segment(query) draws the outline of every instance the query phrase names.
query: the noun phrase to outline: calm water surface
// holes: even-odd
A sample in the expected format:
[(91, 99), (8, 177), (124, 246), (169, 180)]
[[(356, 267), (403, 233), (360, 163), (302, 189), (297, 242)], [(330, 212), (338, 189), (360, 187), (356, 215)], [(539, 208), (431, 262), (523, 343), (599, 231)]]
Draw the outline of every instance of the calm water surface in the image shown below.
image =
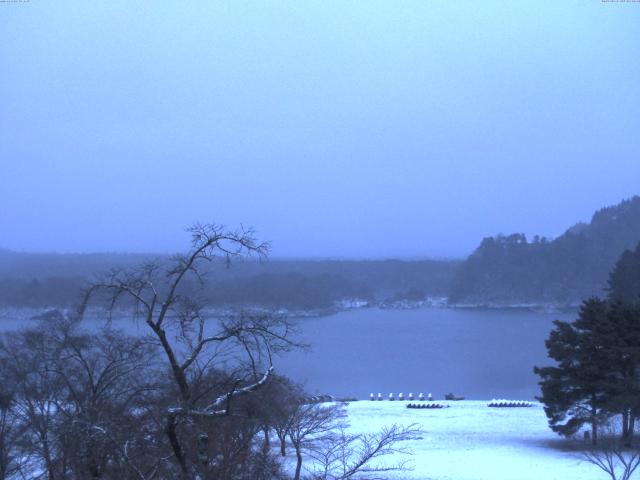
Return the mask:
[[(472, 399), (509, 398), (516, 399), (531, 399), (538, 394), (537, 377), (532, 373), (533, 366), (549, 364), (544, 343), (554, 319), (572, 320), (576, 313), (541, 313), (517, 309), (453, 309), (428, 308), (411, 310), (360, 309), (343, 312), (328, 317), (304, 318), (299, 321), (301, 340), (311, 345), (310, 352), (293, 352), (274, 360), (276, 370), (304, 384), (310, 392), (367, 398), (371, 392), (387, 395), (392, 392), (433, 394), (434, 398), (442, 398), (448, 391)], [(34, 322), (20, 320), (10, 311), (0, 315), (0, 330), (11, 330)], [(121, 318), (113, 325), (135, 334), (145, 330), (143, 326)]]
[(441, 398), (449, 392), (475, 399), (506, 398), (531, 399), (538, 394), (537, 378), (532, 371), (534, 365), (549, 364), (544, 343), (554, 319), (572, 320), (576, 313), (541, 313), (515, 309), (431, 309), (409, 310), (360, 309), (340, 313), (330, 317), (310, 318), (299, 321), (303, 340), (313, 346), (309, 353), (295, 352), (277, 360), (276, 369), (304, 383), (311, 392), (367, 398), (371, 392), (387, 394), (393, 392), (433, 394), (434, 398)]

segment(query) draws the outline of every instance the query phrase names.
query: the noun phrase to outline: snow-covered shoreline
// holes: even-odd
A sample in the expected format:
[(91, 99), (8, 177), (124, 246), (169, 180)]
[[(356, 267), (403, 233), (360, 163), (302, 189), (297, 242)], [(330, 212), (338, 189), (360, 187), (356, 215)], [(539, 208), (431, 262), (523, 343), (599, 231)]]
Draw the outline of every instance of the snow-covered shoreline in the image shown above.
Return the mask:
[(451, 408), (437, 409), (408, 409), (405, 402), (374, 401), (364, 400), (346, 405), (350, 428), (353, 432), (372, 433), (395, 423), (407, 426), (414, 423), (418, 424), (424, 432), (420, 439), (411, 441), (405, 444), (413, 450), (413, 456), (386, 459), (390, 464), (409, 457), (414, 470), (387, 475), (392, 479), (403, 480), (578, 480), (603, 478), (599, 469), (583, 461), (580, 451), (581, 441), (562, 439), (549, 429), (542, 406), (535, 402), (531, 408), (489, 408), (486, 401), (441, 401)]
[[(356, 299), (346, 299), (329, 308), (308, 310), (304, 309), (289, 309), (285, 308), (273, 309), (258, 306), (213, 308), (207, 312), (213, 317), (222, 317), (235, 314), (241, 311), (248, 311), (254, 313), (274, 314), (297, 319), (327, 317), (354, 310), (378, 309), (385, 310), (455, 309), (466, 310), (494, 310), (499, 311), (522, 310), (540, 313), (564, 313), (576, 311), (579, 305), (535, 304), (537, 303), (515, 304), (448, 304), (446, 298), (430, 298), (424, 301), (381, 302)], [(72, 313), (72, 309), (53, 307), (6, 307), (0, 308), (0, 323), (10, 324), (39, 319), (45, 319), (49, 315), (56, 311)], [(106, 318), (108, 314), (100, 309), (94, 309), (86, 313), (87, 317)], [(114, 313), (113, 318), (124, 318), (130, 316), (132, 312), (124, 310), (120, 313)]]

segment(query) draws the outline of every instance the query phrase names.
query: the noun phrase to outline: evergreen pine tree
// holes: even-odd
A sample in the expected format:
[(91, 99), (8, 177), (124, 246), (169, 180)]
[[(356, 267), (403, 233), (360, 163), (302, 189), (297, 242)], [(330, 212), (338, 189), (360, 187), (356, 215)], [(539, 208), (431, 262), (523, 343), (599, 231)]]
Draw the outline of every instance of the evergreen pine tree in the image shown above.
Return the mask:
[(608, 358), (601, 348), (597, 332), (607, 325), (607, 302), (596, 298), (585, 300), (580, 309), (578, 319), (573, 322), (554, 321), (554, 327), (546, 342), (549, 356), (557, 362), (556, 366), (534, 368), (534, 372), (541, 377), (540, 383), (542, 395), (538, 399), (544, 403), (544, 407), (551, 429), (555, 432), (565, 436), (573, 435), (585, 424), (591, 425), (593, 443), (597, 442), (598, 426), (609, 414), (605, 407), (608, 403), (609, 368), (607, 364)]
[(609, 299), (635, 304), (640, 303), (640, 242), (634, 250), (626, 250), (619, 259), (609, 275), (608, 286)]
[(570, 435), (576, 432), (586, 423), (592, 424), (593, 442), (597, 441), (597, 424), (609, 416), (618, 415), (622, 417), (622, 435), (627, 444), (631, 441), (636, 419), (640, 414), (640, 244), (635, 251), (626, 251), (619, 259), (609, 278), (609, 296), (607, 300), (592, 298), (583, 302), (577, 319), (572, 323), (556, 321), (546, 343), (549, 356), (557, 362), (555, 366), (533, 369), (539, 375), (542, 394), (540, 399), (544, 404), (550, 427), (559, 434)]
[(608, 302), (607, 321), (598, 327), (596, 334), (600, 347), (601, 355), (609, 370), (607, 379), (606, 388), (607, 403), (606, 410), (612, 413), (616, 413), (622, 415), (622, 437), (629, 443), (633, 434), (636, 417), (640, 414), (640, 309), (637, 304), (629, 304), (616, 299)]

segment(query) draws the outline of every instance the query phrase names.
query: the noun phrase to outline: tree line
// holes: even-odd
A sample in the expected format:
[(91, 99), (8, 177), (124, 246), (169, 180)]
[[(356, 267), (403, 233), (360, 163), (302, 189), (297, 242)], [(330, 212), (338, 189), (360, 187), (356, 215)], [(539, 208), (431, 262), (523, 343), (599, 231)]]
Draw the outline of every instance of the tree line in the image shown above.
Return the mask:
[(570, 436), (581, 430), (585, 424), (590, 426), (590, 436), (594, 445), (598, 443), (600, 428), (609, 424), (613, 418), (617, 418), (621, 426), (619, 432), (625, 445), (631, 445), (640, 413), (640, 243), (635, 249), (624, 252), (609, 275), (607, 298), (590, 297), (582, 303), (576, 320), (572, 322), (554, 321), (554, 327), (546, 341), (549, 357), (556, 361), (555, 366), (535, 367), (534, 372), (540, 376), (541, 400), (544, 404), (550, 427), (561, 435)]
[[(229, 259), (266, 255), (268, 246), (257, 241), (251, 231), (231, 231), (215, 225), (193, 226), (191, 249), (167, 262), (145, 262), (136, 266), (110, 271), (84, 291), (76, 314), (49, 318), (36, 328), (4, 334), (0, 348), (0, 479), (210, 480), (302, 479), (307, 470), (314, 479), (345, 480), (368, 474), (380, 477), (387, 471), (406, 468), (404, 464), (375, 463), (378, 458), (406, 450), (397, 443), (415, 438), (421, 433), (414, 426), (402, 427), (394, 425), (374, 434), (349, 433), (343, 404), (317, 402), (291, 381), (275, 373), (274, 360), (280, 354), (303, 346), (295, 340), (295, 326), (290, 319), (275, 315), (246, 312), (219, 318), (209, 318), (205, 293), (208, 287), (205, 266), (221, 257)], [(83, 313), (93, 304), (108, 305), (107, 313), (126, 308), (145, 334), (131, 337), (111, 328), (108, 317), (103, 329), (87, 331), (82, 324)], [(283, 461), (290, 449), (295, 459)]]
[[(266, 263), (252, 258), (234, 262), (232, 268), (226, 268), (225, 259), (221, 258), (203, 266), (202, 270), (207, 276), (207, 287), (198, 293), (206, 296), (209, 306), (218, 308), (251, 306), (275, 309), (304, 310), (332, 310), (339, 301), (355, 298), (372, 302), (380, 302), (413, 289), (429, 296), (446, 296), (459, 261), (429, 260), (402, 261), (390, 260), (288, 260), (270, 259)], [(170, 256), (100, 254), (86, 255), (27, 254), (0, 250), (0, 307), (68, 308), (78, 303), (78, 292), (94, 281), (95, 275), (112, 268), (129, 268), (145, 262), (170, 263)], [(182, 289), (200, 290), (200, 285), (188, 278)]]
[(524, 234), (501, 235), (485, 238), (478, 247), (461, 266), (452, 283), (449, 296), (450, 303), (493, 304), (498, 305), (527, 303), (577, 304), (583, 299), (593, 295), (599, 295), (607, 285), (608, 273), (624, 250), (634, 248), (640, 237), (640, 196), (636, 196), (617, 205), (596, 211), (589, 224), (580, 223), (570, 228), (562, 235), (552, 240), (538, 236), (526, 238)]

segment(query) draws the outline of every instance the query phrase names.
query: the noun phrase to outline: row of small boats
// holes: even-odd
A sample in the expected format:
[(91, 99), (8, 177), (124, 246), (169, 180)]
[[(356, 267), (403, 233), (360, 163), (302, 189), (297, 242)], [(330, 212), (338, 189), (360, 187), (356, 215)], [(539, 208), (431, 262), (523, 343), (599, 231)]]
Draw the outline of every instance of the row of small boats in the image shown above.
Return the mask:
[[(433, 399), (432, 395), (433, 394), (429, 393), (426, 398), (423, 393), (419, 393), (417, 400), (421, 401), (425, 400), (432, 401)], [(374, 401), (375, 400), (382, 401), (383, 397), (382, 393), (378, 393), (376, 398), (373, 392), (370, 395), (370, 400)], [(404, 393), (399, 393), (397, 397), (397, 401), (405, 401)], [(390, 393), (387, 398), (390, 402), (396, 400), (394, 393)], [(414, 394), (409, 392), (407, 400), (412, 401), (414, 400)]]
[(418, 409), (438, 409), (447, 408), (450, 406), (438, 403), (431, 402), (427, 403), (422, 403), (418, 404), (412, 403), (408, 403), (405, 408)]
[(511, 408), (530, 407), (533, 405), (531, 402), (518, 400), (494, 399), (488, 403), (488, 407), (505, 408)]

